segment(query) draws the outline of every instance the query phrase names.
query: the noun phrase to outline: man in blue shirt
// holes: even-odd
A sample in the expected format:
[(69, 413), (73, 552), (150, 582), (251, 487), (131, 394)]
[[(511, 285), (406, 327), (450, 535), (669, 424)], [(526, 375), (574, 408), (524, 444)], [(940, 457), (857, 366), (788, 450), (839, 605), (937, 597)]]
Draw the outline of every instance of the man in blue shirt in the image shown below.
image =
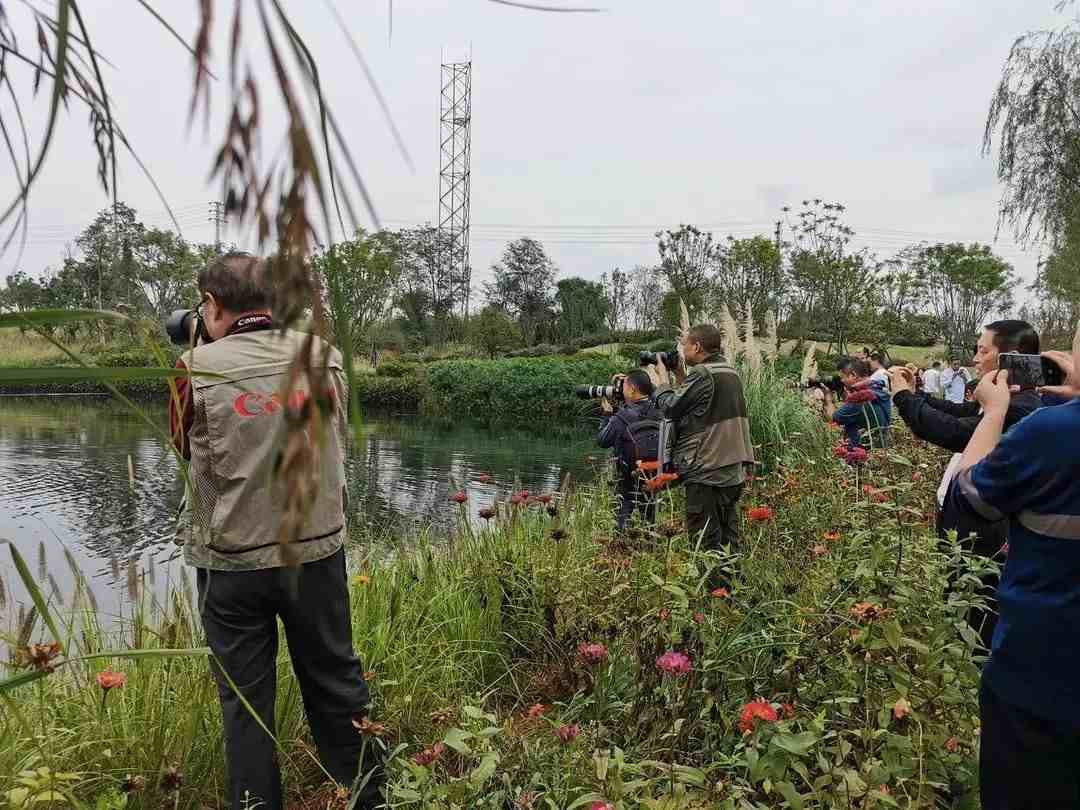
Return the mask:
[(1066, 384), (1045, 391), (1069, 399), (1065, 405), (1040, 409), (1001, 436), (1011, 396), (1005, 371), (985, 375), (975, 393), (985, 412), (963, 455), (949, 498), (975, 520), (1009, 520), (1009, 553), (998, 591), (1000, 617), (993, 639), (991, 655), (984, 669), (980, 698), (981, 734), (980, 775), (983, 810), (1080, 808), (1080, 451), (1080, 374), (1080, 329), (1072, 357), (1058, 352), (1043, 353), (1066, 371)]
[(601, 403), (604, 419), (598, 438), (599, 447), (613, 449), (616, 466), (617, 530), (622, 533), (636, 508), (645, 524), (655, 524), (656, 501), (642, 487), (633, 464), (636, 459), (655, 460), (645, 456), (655, 456), (655, 446), (646, 449), (635, 441), (635, 426), (645, 422), (659, 427), (661, 416), (652, 400), (654, 386), (647, 372), (637, 368), (626, 375), (616, 375), (612, 383), (621, 386), (625, 405), (616, 412), (606, 397)]
[(872, 378), (869, 361), (856, 358), (848, 358), (840, 362), (839, 374), (848, 392), (843, 405), (833, 411), (830, 401), (826, 399), (826, 414), (829, 419), (843, 428), (848, 440), (849, 450), (864, 445), (871, 449), (889, 446), (892, 411), (892, 401), (885, 384)]

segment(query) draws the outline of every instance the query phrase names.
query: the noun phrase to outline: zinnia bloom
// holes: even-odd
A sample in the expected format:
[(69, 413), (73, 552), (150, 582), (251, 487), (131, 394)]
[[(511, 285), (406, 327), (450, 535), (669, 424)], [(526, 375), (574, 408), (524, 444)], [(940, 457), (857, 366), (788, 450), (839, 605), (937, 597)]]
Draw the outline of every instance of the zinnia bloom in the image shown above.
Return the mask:
[(835, 542), (840, 540), (841, 536), (840, 532), (835, 531), (826, 532), (823, 536), (823, 539), (830, 542)]
[(658, 611), (657, 616), (660, 621), (667, 621), (670, 617), (670, 611), (666, 607)]
[(412, 760), (415, 764), (426, 767), (439, 760), (445, 751), (445, 746), (443, 742), (438, 742), (433, 745), (425, 748), (420, 752), (413, 756)]
[(529, 708), (526, 712), (526, 716), (532, 719), (539, 718), (550, 708), (540, 703), (536, 703), (529, 707)]
[(758, 721), (775, 722), (779, 719), (777, 712), (769, 702), (759, 698), (744, 705), (740, 715), (738, 726), (741, 732), (745, 734), (753, 731)]
[(565, 745), (571, 744), (578, 736), (580, 732), (580, 727), (578, 723), (559, 726), (554, 732), (556, 737)]
[(959, 740), (954, 736), (949, 738), (945, 741), (944, 746), (947, 751), (954, 753), (959, 749), (960, 745)]
[(748, 519), (753, 522), (767, 522), (772, 520), (774, 516), (773, 510), (767, 506), (760, 506), (749, 509), (747, 515)]
[(698, 624), (701, 624), (705, 622), (705, 615), (701, 612), (695, 612), (693, 615), (693, 621)]
[(823, 556), (829, 552), (826, 546), (819, 544), (812, 547), (812, 552), (813, 556), (818, 557)]
[(536, 500), (540, 503), (546, 505), (550, 503), (553, 496), (550, 494), (544, 494), (536, 496)]
[(97, 674), (96, 679), (99, 686), (106, 692), (112, 689), (122, 687), (126, 684), (126, 675), (121, 672), (114, 672), (109, 670), (105, 670)]
[(847, 404), (863, 404), (871, 402), (876, 399), (875, 393), (867, 388), (861, 388), (852, 391), (846, 396), (844, 402)]
[(61, 654), (61, 646), (56, 641), (40, 644), (31, 644), (20, 655), (20, 662), (25, 661), (36, 670), (46, 673), (52, 673), (55, 669), (54, 659)]
[(487, 473), (479, 473), (476, 480), (480, 483), (485, 484), (489, 483), (493, 480), (491, 475)]
[(595, 801), (590, 806), (590, 810), (613, 810), (613, 807), (610, 803), (602, 801)]
[(670, 651), (658, 657), (655, 663), (656, 667), (663, 672), (669, 675), (678, 676), (689, 673), (692, 668), (692, 663), (689, 657), (684, 653), (674, 651)]
[(714, 589), (710, 592), (710, 596), (715, 599), (722, 599), (730, 597), (730, 592), (728, 588), (724, 587), (719, 587)]
[(527, 502), (527, 498), (523, 498), (519, 493), (516, 493), (511, 496), (509, 500), (510, 504), (514, 506), (518, 506)]
[(600, 643), (587, 643), (583, 642), (577, 647), (578, 656), (584, 663), (591, 666), (595, 666), (603, 663), (608, 660), (608, 650), (604, 644)]
[(370, 576), (363, 574), (357, 574), (352, 579), (353, 584), (359, 587), (367, 586), (371, 581)]
[(849, 451), (848, 445), (846, 441), (842, 441), (834, 446), (833, 451), (834, 456), (841, 459), (845, 459)]
[(845, 457), (846, 462), (852, 466), (856, 466), (867, 461), (868, 457), (867, 451), (861, 447), (855, 447), (848, 451)]
[(452, 494), (449, 499), (459, 504), (464, 504), (468, 499), (467, 493), (463, 489)]
[(911, 713), (911, 704), (904, 698), (899, 698), (895, 703), (893, 709), (893, 717), (898, 720), (902, 719)]
[(788, 720), (794, 718), (795, 714), (795, 706), (791, 703), (782, 703), (780, 709), (780, 714), (783, 719)]

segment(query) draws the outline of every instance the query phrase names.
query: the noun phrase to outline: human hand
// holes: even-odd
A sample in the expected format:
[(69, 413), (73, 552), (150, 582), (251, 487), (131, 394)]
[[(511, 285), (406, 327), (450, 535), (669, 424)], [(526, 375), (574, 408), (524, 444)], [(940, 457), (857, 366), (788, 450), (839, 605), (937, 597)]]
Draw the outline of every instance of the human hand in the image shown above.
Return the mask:
[(888, 370), (891, 388), (894, 394), (900, 391), (914, 391), (914, 379), (910, 370), (902, 366), (896, 366)]
[(668, 373), (662, 359), (658, 356), (655, 364), (646, 366), (646, 370), (654, 386), (666, 386), (668, 383)]
[(1065, 379), (1063, 384), (1059, 386), (1044, 386), (1037, 389), (1040, 394), (1045, 393), (1065, 398), (1072, 398), (1080, 396), (1080, 378), (1074, 356), (1062, 351), (1048, 351), (1042, 353), (1042, 356), (1050, 360), (1062, 369)]
[(1008, 409), (1011, 391), (1008, 381), (1008, 370), (998, 370), (984, 375), (975, 390), (974, 397), (982, 406), (986, 413), (998, 413), (1003, 415)]
[(612, 404), (607, 397), (601, 399), (600, 406), (601, 410), (605, 415), (609, 415), (613, 414), (614, 408)]

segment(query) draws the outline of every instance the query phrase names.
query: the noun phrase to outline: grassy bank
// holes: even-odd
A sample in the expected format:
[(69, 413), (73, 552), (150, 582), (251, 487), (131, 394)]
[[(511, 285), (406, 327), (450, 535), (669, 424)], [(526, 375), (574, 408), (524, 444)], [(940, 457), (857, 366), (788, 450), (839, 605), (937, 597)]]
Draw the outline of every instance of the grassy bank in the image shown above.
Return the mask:
[[(939, 550), (927, 526), (939, 461), (901, 435), (897, 449), (854, 469), (819, 451), (754, 479), (743, 501), (743, 540), (732, 591), (710, 593), (703, 582), (718, 559), (699, 552), (682, 529), (678, 490), (665, 496), (660, 526), (626, 541), (613, 537), (608, 483), (554, 494), (552, 516), (541, 499), (503, 505), (484, 530), (463, 529), (438, 548), (424, 543), (391, 559), (364, 556), (364, 538), (355, 538), (351, 570), (354, 640), (372, 681), (379, 735), (368, 740), (389, 750), (393, 807), (573, 808), (605, 803), (614, 808), (928, 807), (949, 788), (972, 808), (977, 754), (976, 668), (963, 621), (973, 582), (965, 575), (946, 602), (946, 575), (967, 565), (961, 554)], [(26, 682), (0, 685), (0, 793), (12, 806), (45, 805), (221, 807), (224, 775), (217, 699), (184, 582), (170, 599), (155, 603), (133, 575), (126, 614), (115, 626), (95, 614), (84, 589), (32, 616), (6, 599), (7, 643), (60, 640), (65, 647), (47, 676), (31, 663), (5, 672)], [(321, 781), (301, 714), (299, 698), (284, 650), (279, 661), (278, 741), (292, 796), (312, 807)], [(126, 684), (105, 693), (95, 680), (105, 668), (125, 673)]]

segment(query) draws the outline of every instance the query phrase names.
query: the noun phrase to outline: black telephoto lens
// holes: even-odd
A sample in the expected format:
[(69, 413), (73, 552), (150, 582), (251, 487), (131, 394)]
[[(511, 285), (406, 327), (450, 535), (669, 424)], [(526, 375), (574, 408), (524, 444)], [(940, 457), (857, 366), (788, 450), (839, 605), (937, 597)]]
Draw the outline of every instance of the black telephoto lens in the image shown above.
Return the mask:
[(191, 345), (192, 339), (192, 331), (197, 317), (194, 310), (174, 310), (165, 321), (165, 330), (171, 342), (176, 345), (181, 346)]

